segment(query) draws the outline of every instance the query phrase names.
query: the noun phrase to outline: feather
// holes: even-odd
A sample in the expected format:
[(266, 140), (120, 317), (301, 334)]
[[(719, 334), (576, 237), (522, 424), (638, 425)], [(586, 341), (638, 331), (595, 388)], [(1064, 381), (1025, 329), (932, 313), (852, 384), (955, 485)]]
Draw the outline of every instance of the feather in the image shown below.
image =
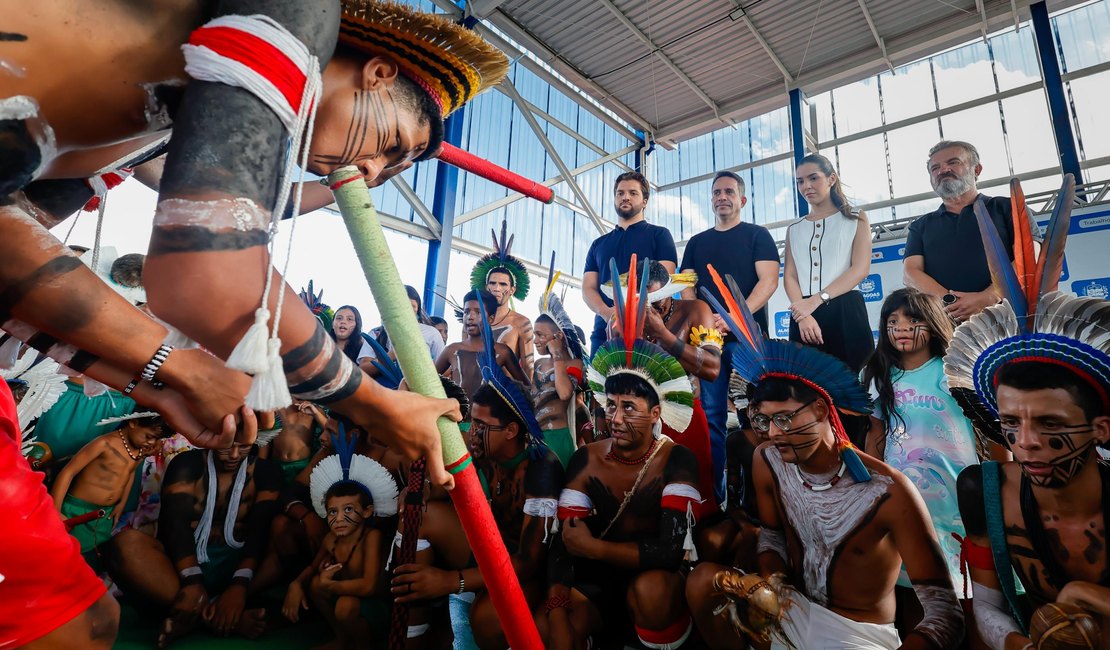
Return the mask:
[(387, 350), (373, 337), (366, 333), (362, 333), (363, 340), (369, 345), (374, 352), (375, 356), (371, 363), (379, 372), (384, 385), (389, 388), (396, 389), (400, 384), (403, 379), (403, 374), (397, 361), (390, 357)]
[(1004, 299), (1009, 301), (1025, 330), (1032, 323), (1028, 321), (1028, 304), (1006, 247), (1002, 242), (997, 229), (987, 212), (984, 200), (980, 196), (974, 204), (974, 211), (978, 224), (993, 284)]
[(624, 332), (623, 322), (625, 305), (623, 292), (621, 290), (619, 275), (616, 260), (613, 258), (610, 259), (610, 280), (612, 288), (614, 314), (616, 318), (617, 331), (620, 333)]
[(1018, 280), (1029, 305), (1036, 304), (1037, 263), (1034, 252), (1032, 224), (1022, 188), (1019, 179), (1015, 177), (1011, 181), (1011, 202), (1014, 238), (1013, 250), (1014, 254), (1013, 263)]
[[(650, 274), (649, 270), (653, 261), (646, 257), (642, 266), (643, 270), (637, 293), (637, 309), (635, 314), (635, 326), (633, 334), (636, 338), (640, 337), (643, 330), (646, 317), (646, 313), (650, 303), (647, 290)], [(633, 264), (635, 264), (635, 256), (633, 256)]]
[[(724, 300), (727, 312), (732, 318), (733, 323), (730, 323), (730, 328), (737, 327), (732, 331), (743, 334), (753, 348), (759, 348), (759, 340), (763, 338), (758, 327), (753, 327), (754, 321), (746, 305), (746, 301), (738, 289), (733, 293), (734, 281), (731, 287), (726, 284), (713, 266), (709, 264), (708, 269), (714, 283)], [(744, 307), (740, 307), (739, 303), (744, 303)], [(722, 308), (719, 313), (726, 313)]]
[[(1063, 183), (1058, 194), (1054, 210), (1046, 231), (1036, 272), (1035, 295), (1038, 302), (1042, 296), (1057, 290), (1062, 272), (1065, 246), (1075, 199), (1075, 180), (1071, 174), (1065, 174)], [(1033, 303), (1029, 306), (1034, 307), (1037, 303)]]
[(483, 330), (483, 348), (481, 370), (484, 382), (492, 387), (504, 401), (526, 425), (526, 432), (530, 456), (534, 459), (542, 455), (546, 448), (543, 432), (536, 419), (531, 401), (512, 378), (506, 375), (496, 360), (496, 344), (483, 301), (479, 300), (479, 305)]
[(341, 422), (339, 434), (332, 437), (337, 453), (326, 457), (317, 464), (310, 475), (310, 498), (313, 507), (319, 516), (326, 519), (325, 496), (328, 490), (337, 483), (349, 481), (357, 484), (368, 492), (372, 499), (375, 517), (389, 517), (397, 513), (397, 503), (398, 491), (397, 484), (388, 470), (371, 458), (354, 453), (355, 437), (348, 439)]

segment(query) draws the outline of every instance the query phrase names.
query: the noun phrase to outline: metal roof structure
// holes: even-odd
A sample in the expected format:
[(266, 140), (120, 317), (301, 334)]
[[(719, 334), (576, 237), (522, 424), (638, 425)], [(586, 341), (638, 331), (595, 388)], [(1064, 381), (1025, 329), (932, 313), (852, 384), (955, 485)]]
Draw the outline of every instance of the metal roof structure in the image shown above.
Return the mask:
[[(1030, 0), (468, 0), (466, 13), (495, 27), (621, 119), (666, 146), (784, 106), (790, 89), (816, 94), (932, 54), (1028, 19)], [(1051, 12), (1079, 4), (1079, 0), (1049, 0)], [(476, 28), (493, 41), (502, 40), (481, 21)], [(434, 0), (441, 9), (459, 12), (451, 0)]]

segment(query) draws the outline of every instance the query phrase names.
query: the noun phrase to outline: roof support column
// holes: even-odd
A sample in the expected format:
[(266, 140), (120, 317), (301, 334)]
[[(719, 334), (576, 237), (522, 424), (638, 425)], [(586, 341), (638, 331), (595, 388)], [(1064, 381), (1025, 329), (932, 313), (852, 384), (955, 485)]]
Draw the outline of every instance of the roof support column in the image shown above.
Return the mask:
[[(437, 160), (437, 173), (433, 193), (432, 213), (440, 226), (439, 239), (429, 239), (423, 296), (424, 306), (428, 314), (443, 317), (445, 305), (442, 296), (447, 295), (447, 277), (449, 269), (452, 246), (456, 201), (456, 191), (459, 175), (458, 168)], [(462, 130), (466, 110), (465, 106), (459, 108), (446, 119), (444, 127), (444, 141), (456, 146), (461, 146)]]
[(1063, 173), (1072, 173), (1077, 185), (1083, 183), (1077, 144), (1071, 122), (1048, 10), (1044, 0), (1030, 4), (1030, 9), (1044, 86), (1048, 101), (1055, 139)]
[[(807, 153), (805, 136), (804, 121), (808, 112), (806, 107), (808, 103), (801, 89), (796, 88), (789, 90), (789, 109), (790, 129), (795, 167)], [(799, 216), (804, 216), (808, 214), (808, 204), (800, 193), (797, 193), (797, 207)]]

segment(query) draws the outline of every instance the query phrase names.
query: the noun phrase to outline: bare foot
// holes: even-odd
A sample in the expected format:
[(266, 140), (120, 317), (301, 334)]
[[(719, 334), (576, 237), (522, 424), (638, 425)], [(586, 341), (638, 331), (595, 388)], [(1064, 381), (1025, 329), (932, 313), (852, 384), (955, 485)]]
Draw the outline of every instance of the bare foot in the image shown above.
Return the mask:
[(190, 633), (196, 625), (197, 617), (195, 613), (184, 610), (174, 609), (168, 617), (164, 619), (160, 633), (157, 642), (157, 648), (162, 649), (169, 647), (173, 642)]
[(264, 608), (244, 610), (237, 627), (235, 633), (248, 639), (256, 639), (265, 632), (267, 625)]

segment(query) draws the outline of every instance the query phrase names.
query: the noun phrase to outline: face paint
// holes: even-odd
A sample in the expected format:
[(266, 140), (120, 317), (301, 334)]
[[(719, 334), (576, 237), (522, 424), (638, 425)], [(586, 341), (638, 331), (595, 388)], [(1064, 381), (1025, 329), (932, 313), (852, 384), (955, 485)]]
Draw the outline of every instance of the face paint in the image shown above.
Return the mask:
[(55, 135), (51, 126), (40, 114), (38, 103), (31, 97), (19, 95), (11, 97), (0, 99), (0, 122), (10, 121), (23, 122), (27, 133), (34, 141), (38, 148), (39, 158), (38, 165), (31, 175), (32, 180), (39, 177), (45, 169), (57, 155), (57, 147)]
[(236, 198), (207, 201), (194, 201), (182, 199), (167, 199), (159, 202), (154, 218), (154, 227), (198, 226), (211, 230), (233, 230), (239, 232), (269, 230), (271, 214), (253, 201), (245, 198)]
[[(1035, 486), (1048, 488), (1059, 488), (1068, 484), (1083, 468), (1093, 455), (1089, 452), (1096, 442), (1092, 437), (1078, 445), (1072, 436), (1092, 433), (1093, 427), (1087, 424), (1057, 427), (1057, 431), (1036, 431), (1035, 435), (1047, 439), (1047, 445), (1050, 449), (1064, 452), (1044, 460), (1033, 461), (1019, 459), (1023, 472)], [(1017, 442), (1018, 427), (1003, 423), (1001, 429), (1013, 450)], [(1014, 457), (1023, 455), (1019, 450)]]

